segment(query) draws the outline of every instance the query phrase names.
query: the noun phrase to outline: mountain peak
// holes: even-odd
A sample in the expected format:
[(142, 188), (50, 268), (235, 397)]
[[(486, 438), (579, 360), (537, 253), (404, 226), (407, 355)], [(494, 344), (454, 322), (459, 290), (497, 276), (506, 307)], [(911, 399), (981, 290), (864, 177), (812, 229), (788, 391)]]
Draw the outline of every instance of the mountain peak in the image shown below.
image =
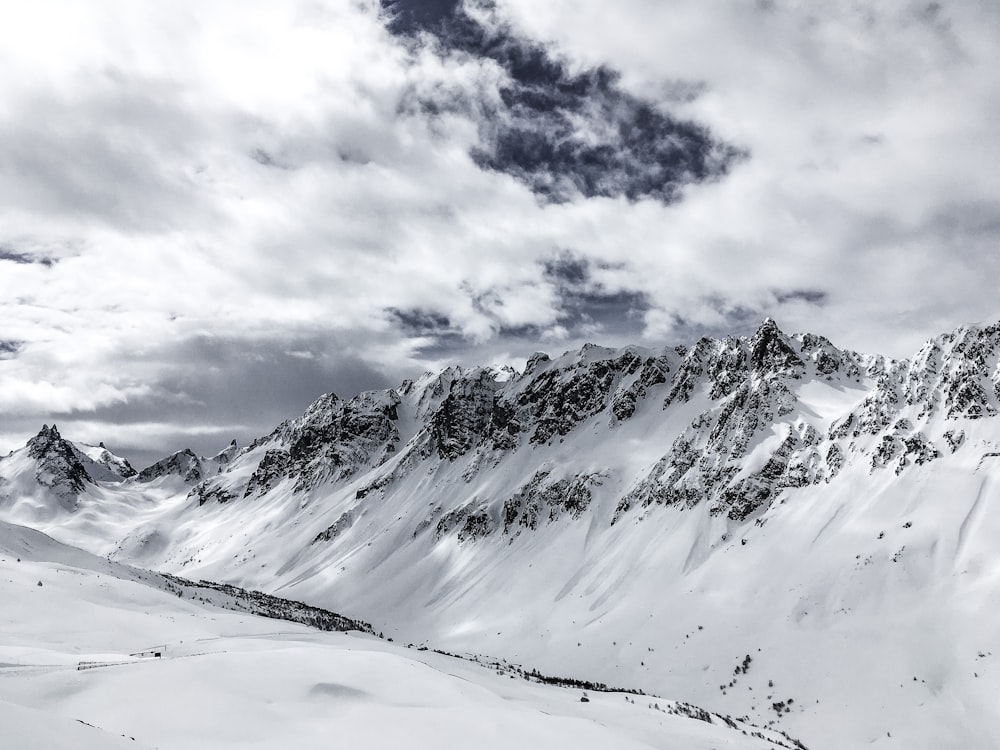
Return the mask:
[(80, 461), (72, 444), (62, 438), (55, 423), (50, 427), (45, 423), (39, 433), (28, 441), (26, 445), (30, 457), (36, 461), (35, 476), (40, 485), (50, 488), (67, 508), (75, 507), (76, 497), (84, 488), (86, 483), (94, 481)]
[(750, 362), (753, 369), (762, 372), (782, 372), (789, 373), (797, 369), (804, 368), (804, 363), (796, 353), (788, 336), (783, 333), (772, 318), (766, 317), (750, 340)]
[(236, 439), (232, 439), (227, 447), (214, 456), (211, 460), (219, 464), (220, 466), (231, 462), (238, 452), (238, 444)]
[(756, 337), (763, 335), (775, 335), (784, 336), (784, 332), (780, 328), (772, 317), (766, 316), (760, 323), (754, 335)]
[(203, 474), (202, 461), (191, 449), (185, 448), (166, 457), (139, 472), (136, 477), (138, 482), (145, 483), (170, 475), (177, 475), (182, 477), (185, 482), (190, 483), (201, 481)]
[(29, 455), (33, 458), (40, 458), (54, 445), (62, 441), (62, 438), (54, 422), (51, 426), (44, 424), (38, 433), (28, 441), (27, 446), (29, 450)]

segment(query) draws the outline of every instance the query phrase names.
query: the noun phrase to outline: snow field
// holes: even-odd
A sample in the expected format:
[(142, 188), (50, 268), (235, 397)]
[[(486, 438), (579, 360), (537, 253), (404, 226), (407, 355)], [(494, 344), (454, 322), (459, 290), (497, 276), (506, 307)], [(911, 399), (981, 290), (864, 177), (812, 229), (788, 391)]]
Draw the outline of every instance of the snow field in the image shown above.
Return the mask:
[[(567, 747), (640, 749), (772, 748), (772, 744), (724, 727), (670, 714), (647, 706), (657, 698), (594, 693), (581, 703), (582, 691), (531, 683), (432, 651), (419, 651), (358, 634), (326, 633), (293, 624), (219, 610), (116, 575), (121, 568), (5, 523), (0, 528), (0, 679), (0, 747), (18, 750), (71, 747), (86, 750), (109, 750), (123, 747), (198, 750), (357, 747), (464, 748)], [(154, 647), (162, 650), (162, 659), (129, 655)], [(16, 553), (28, 547), (32, 553), (18, 561)]]

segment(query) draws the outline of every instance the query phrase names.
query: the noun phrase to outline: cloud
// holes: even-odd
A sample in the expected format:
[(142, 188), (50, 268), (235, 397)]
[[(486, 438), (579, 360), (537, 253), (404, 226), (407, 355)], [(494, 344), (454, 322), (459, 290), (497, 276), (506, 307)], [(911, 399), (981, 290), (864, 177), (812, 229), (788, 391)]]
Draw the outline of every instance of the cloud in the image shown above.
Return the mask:
[[(531, 4), (507, 0), (502, 5), (518, 29), (588, 67), (612, 63), (622, 72), (622, 85), (639, 96), (654, 97), (678, 71), (705, 84), (704, 92), (677, 111), (705, 124), (726, 141), (745, 144), (752, 156), (720, 183), (687, 189), (684, 201), (669, 210), (669, 222), (644, 213), (642, 225), (619, 219), (617, 241), (631, 249), (631, 266), (644, 269), (636, 285), (653, 278), (648, 335), (676, 336), (680, 318), (710, 329), (727, 327), (742, 308), (774, 315), (788, 327), (820, 329), (850, 345), (904, 354), (924, 337), (965, 322), (998, 317), (981, 272), (995, 268), (978, 228), (996, 240), (984, 201), (996, 193), (998, 178), (982, 160), (1000, 157), (1000, 145), (988, 125), (997, 116), (998, 50), (991, 41), (1000, 29), (1000, 13), (979, 3), (892, 3), (874, 7), (838, 2), (816, 7), (777, 0), (765, 4), (626, 1), (611, 13), (598, 2)], [(822, 311), (791, 296), (799, 288), (825, 293)], [(974, 213), (949, 224), (943, 217)]]
[(642, 317), (650, 307), (647, 293), (623, 285), (617, 288), (621, 282), (616, 283), (616, 275), (628, 270), (622, 265), (596, 264), (569, 251), (564, 251), (542, 262), (543, 277), (555, 287), (558, 298), (559, 322), (561, 329), (561, 338), (611, 336), (620, 341), (624, 336), (639, 337), (642, 333)]
[(35, 255), (19, 252), (7, 247), (0, 246), (0, 261), (5, 261), (22, 265), (39, 264), (50, 268), (56, 261), (51, 257)]
[(321, 393), (334, 392), (347, 398), (363, 390), (399, 385), (366, 361), (348, 343), (329, 336), (292, 335), (286, 330), (280, 337), (248, 339), (228, 337), (223, 334), (196, 335), (130, 352), (104, 352), (98, 366), (67, 382), (57, 383), (41, 374), (58, 369), (49, 358), (38, 354), (22, 357), (22, 371), (5, 379), (14, 386), (0, 393), (0, 412), (5, 413), (5, 431), (10, 432), (15, 424), (20, 426), (7, 450), (23, 442), (18, 435), (33, 434), (41, 424), (38, 414), (61, 425), (70, 439), (116, 444), (140, 463), (151, 462), (170, 451), (186, 446), (211, 455), (235, 437), (243, 445), (269, 432), (281, 421), (299, 414)]
[(0, 407), (6, 431), (33, 433), (44, 420), (96, 430), (119, 423), (139, 450), (174, 449), (187, 429), (229, 442), (210, 425), (249, 435), (294, 414), (319, 393), (379, 387), (451, 362), (520, 362), (535, 349), (570, 349), (590, 338), (609, 345), (682, 343), (700, 334), (750, 330), (767, 314), (789, 329), (814, 330), (845, 346), (906, 356), (925, 337), (970, 321), (999, 319), (992, 280), (1000, 274), (1000, 174), (988, 167), (1000, 158), (995, 124), (1000, 118), (1000, 10), (971, 0), (887, 4), (640, 0), (467, 3), (397, 3), (384, 10), (375, 0), (142, 4), (100, 0), (79, 7), (41, 0), (10, 11), (0, 32), (0, 341)]
[[(685, 184), (722, 178), (745, 151), (715, 139), (704, 126), (677, 118), (657, 107), (656, 103), (631, 94), (619, 85), (619, 73), (605, 65), (575, 71), (535, 41), (516, 35), (492, 2), (471, 3), (394, 0), (385, 4), (391, 30), (413, 41), (420, 33), (432, 34), (443, 55), (462, 55), (498, 66), (502, 75), (497, 88), (464, 108), (476, 110), (481, 141), (471, 151), (478, 166), (507, 174), (524, 183), (544, 201), (563, 202), (579, 196), (598, 197), (654, 198), (668, 204), (678, 200)], [(435, 113), (455, 104), (454, 100), (444, 101), (437, 96), (419, 98), (419, 107)], [(697, 96), (699, 85), (682, 83), (684, 99)]]
[(23, 344), (23, 342), (8, 340), (0, 340), (0, 359), (9, 359), (15, 356)]

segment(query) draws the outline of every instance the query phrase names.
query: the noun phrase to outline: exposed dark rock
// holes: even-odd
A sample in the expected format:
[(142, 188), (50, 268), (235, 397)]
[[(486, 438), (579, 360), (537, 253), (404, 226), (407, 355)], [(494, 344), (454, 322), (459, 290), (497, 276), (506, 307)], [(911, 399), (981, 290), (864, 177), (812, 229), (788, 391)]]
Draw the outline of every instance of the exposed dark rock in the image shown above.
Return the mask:
[(137, 471), (132, 466), (127, 459), (114, 455), (106, 448), (103, 442), (99, 446), (102, 450), (96, 459), (91, 459), (114, 475), (122, 479), (126, 479), (137, 475)]
[(35, 476), (39, 484), (52, 492), (64, 507), (71, 509), (76, 506), (76, 498), (93, 480), (79, 459), (76, 451), (70, 442), (63, 439), (54, 423), (51, 427), (44, 425), (38, 434), (29, 440), (26, 446), (30, 457), (36, 461)]
[(204, 477), (201, 459), (188, 448), (175, 453), (140, 471), (135, 479), (140, 482), (149, 482), (168, 475), (176, 475), (181, 477), (185, 482), (192, 483), (200, 482)]
[(629, 419), (634, 413), (638, 402), (645, 398), (652, 387), (667, 382), (667, 377), (671, 370), (668, 358), (664, 356), (650, 357), (643, 362), (639, 377), (631, 385), (616, 392), (612, 405), (612, 411), (619, 420)]
[(234, 499), (234, 495), (228, 490), (221, 486), (203, 480), (188, 492), (188, 499), (197, 499), (199, 507), (212, 501), (224, 504)]
[(961, 417), (972, 419), (996, 416), (996, 409), (989, 401), (986, 390), (980, 381), (978, 372), (967, 368), (962, 368), (953, 374), (949, 381), (945, 397), (945, 405), (948, 409), (947, 417), (953, 419)]
[(965, 442), (965, 432), (962, 430), (949, 430), (944, 432), (943, 436), (949, 448), (952, 453), (956, 452)]
[(708, 357), (715, 347), (715, 341), (703, 336), (690, 351), (683, 350), (683, 360), (675, 374), (664, 403), (665, 408), (676, 402), (685, 402), (689, 400), (696, 386), (700, 383)]
[(234, 438), (228, 446), (211, 459), (214, 463), (218, 464), (220, 472), (238, 455), (239, 451), (237, 442)]
[(904, 451), (896, 471), (898, 475), (910, 463), (917, 465), (922, 465), (941, 457), (941, 453), (934, 447), (923, 433), (919, 432), (911, 436), (903, 439)]
[(354, 512), (349, 510), (340, 515), (337, 520), (326, 529), (315, 537), (312, 543), (324, 542), (333, 540), (353, 525), (355, 518)]
[(439, 539), (455, 530), (458, 541), (463, 542), (483, 538), (492, 534), (497, 525), (486, 507), (479, 506), (465, 505), (447, 513), (441, 518), (437, 525), (435, 538)]
[(828, 448), (826, 456), (826, 461), (829, 472), (828, 478), (832, 478), (838, 474), (845, 464), (845, 457), (842, 449), (835, 443), (831, 443)]
[(281, 481), (287, 477), (291, 462), (290, 454), (284, 449), (268, 449), (251, 476), (244, 493), (244, 498), (253, 495), (262, 495), (268, 492)]
[(721, 346), (715, 353), (708, 363), (707, 372), (711, 385), (709, 399), (718, 400), (731, 394), (746, 380), (748, 359), (747, 353), (739, 340), (732, 338), (727, 338), (721, 342)]
[(754, 371), (764, 373), (782, 373), (797, 376), (801, 375), (805, 365), (794, 350), (789, 340), (780, 330), (772, 319), (766, 318), (749, 342), (749, 360), (750, 366)]
[(568, 515), (578, 520), (590, 504), (592, 497), (590, 487), (600, 483), (598, 474), (582, 474), (569, 479), (547, 481), (550, 471), (539, 471), (512, 497), (505, 502), (503, 508), (503, 534), (516, 534), (515, 526), (532, 530), (537, 528), (541, 520), (552, 522), (564, 515)]
[(843, 353), (836, 349), (829, 340), (822, 336), (811, 334), (803, 334), (801, 341), (801, 353), (805, 354), (814, 364), (817, 374), (829, 376), (837, 372), (844, 366), (845, 358)]
[(582, 421), (604, 410), (609, 404), (609, 398), (615, 386), (623, 375), (633, 373), (642, 365), (641, 359), (633, 352), (627, 351), (615, 360), (605, 359), (581, 363), (562, 370), (549, 369), (532, 380), (519, 396), (518, 405), (527, 411), (536, 426), (529, 441), (536, 444), (545, 443), (556, 435), (566, 435)]
[(290, 460), (289, 474), (296, 477), (295, 492), (306, 491), (327, 480), (341, 480), (352, 476), (361, 470), (382, 462), (395, 452), (395, 445), (400, 439), (395, 423), (398, 417), (396, 409), (400, 402), (399, 395), (394, 390), (363, 393), (344, 403), (335, 394), (328, 394), (315, 402), (302, 417), (279, 428), (281, 442), (286, 445)]
[[(460, 378), (452, 382), (448, 394), (432, 417), (430, 425), (433, 445), (441, 459), (453, 460), (466, 453), (478, 443), (494, 415), (496, 393), (498, 385), (491, 371), (481, 371), (476, 378)], [(506, 417), (501, 411), (500, 418)]]

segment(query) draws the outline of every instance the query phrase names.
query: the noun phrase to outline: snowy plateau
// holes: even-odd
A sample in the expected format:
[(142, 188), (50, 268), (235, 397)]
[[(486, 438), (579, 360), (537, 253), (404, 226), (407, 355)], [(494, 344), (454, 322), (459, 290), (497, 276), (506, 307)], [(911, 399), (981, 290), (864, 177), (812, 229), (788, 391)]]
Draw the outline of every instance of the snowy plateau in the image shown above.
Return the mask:
[(843, 350), (817, 334), (788, 335), (767, 319), (751, 337), (703, 338), (691, 347), (610, 349), (592, 345), (556, 358), (535, 354), (521, 373), (505, 368), (454, 368), (344, 400), (331, 393), (244, 448), (233, 443), (211, 458), (184, 449), (139, 472), (105, 447), (76, 444), (49, 425), (0, 462), (0, 748), (258, 748), (399, 747), (720, 748), (1000, 748), (1000, 326), (970, 327), (936, 337), (904, 361)]

